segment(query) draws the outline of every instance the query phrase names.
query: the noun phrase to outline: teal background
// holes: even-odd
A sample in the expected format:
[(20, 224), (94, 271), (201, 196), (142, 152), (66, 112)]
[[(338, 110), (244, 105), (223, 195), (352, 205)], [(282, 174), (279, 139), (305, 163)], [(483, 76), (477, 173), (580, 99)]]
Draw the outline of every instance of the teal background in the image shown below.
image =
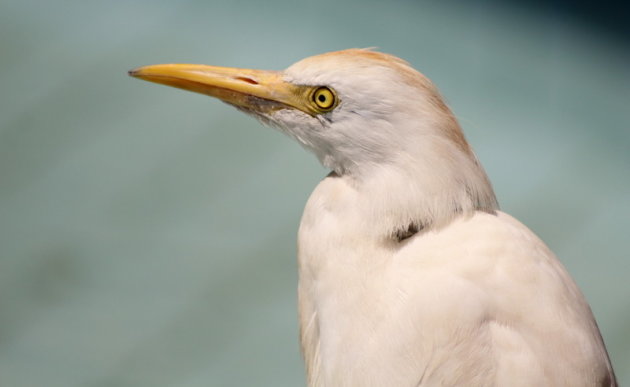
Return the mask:
[(561, 258), (588, 298), (600, 326), (621, 383), (630, 384), (630, 294), (628, 240), (630, 212), (630, 54), (627, 38), (602, 25), (515, 3), (486, 2), (338, 1), (294, 2), (286, 0), (252, 1), (1, 1), (0, 8), (0, 386), (288, 386), (305, 385), (297, 338), (295, 236), (303, 205), (314, 186), (326, 173), (314, 157), (280, 134), (210, 98), (132, 79), (125, 74), (131, 68), (152, 63), (185, 62), (279, 70), (306, 56), (337, 49), (374, 46), (405, 59), (434, 80), (453, 109), (492, 180), (503, 209), (534, 229)]

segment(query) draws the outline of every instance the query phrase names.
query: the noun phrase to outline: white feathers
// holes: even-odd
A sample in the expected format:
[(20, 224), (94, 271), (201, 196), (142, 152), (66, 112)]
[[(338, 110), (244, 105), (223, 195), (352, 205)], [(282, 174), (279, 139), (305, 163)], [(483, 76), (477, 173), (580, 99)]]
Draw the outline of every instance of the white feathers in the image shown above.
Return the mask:
[(340, 100), (339, 106), (329, 113), (314, 117), (292, 109), (281, 110), (268, 117), (274, 124), (317, 155), (323, 165), (333, 170), (340, 176), (351, 177), (354, 185), (361, 187), (356, 203), (373, 233), (383, 236), (389, 236), (412, 224), (419, 228), (443, 225), (459, 214), (470, 215), (476, 210), (493, 211), (498, 207), (493, 191), (485, 173), (466, 142), (457, 122), (431, 83), (401, 60), (385, 54), (362, 50), (348, 50), (304, 59), (285, 70), (285, 79), (296, 84), (329, 86), (335, 90)]
[(479, 212), (467, 218), (460, 217), (441, 228), (421, 232), (401, 243), (385, 243), (374, 238), (355, 206), (357, 191), (340, 177), (329, 177), (320, 184), (307, 203), (299, 233), (300, 301), (303, 349), (312, 386), (405, 386), (409, 385), (518, 386), (612, 386), (613, 374), (593, 317), (580, 292), (554, 255), (524, 226), (504, 213), (490, 214)]
[(335, 171), (320, 183), (306, 205), (299, 232), (299, 293), (301, 338), (310, 386), (615, 386), (614, 375), (592, 313), (579, 290), (553, 253), (529, 229), (499, 210), (490, 183), (461, 132), (455, 119), (429, 80), (395, 57), (363, 50), (349, 50), (305, 59), (286, 70), (284, 79), (299, 84), (333, 87), (341, 100), (336, 110), (314, 117), (293, 109), (279, 110), (266, 118), (317, 155), (323, 164)]

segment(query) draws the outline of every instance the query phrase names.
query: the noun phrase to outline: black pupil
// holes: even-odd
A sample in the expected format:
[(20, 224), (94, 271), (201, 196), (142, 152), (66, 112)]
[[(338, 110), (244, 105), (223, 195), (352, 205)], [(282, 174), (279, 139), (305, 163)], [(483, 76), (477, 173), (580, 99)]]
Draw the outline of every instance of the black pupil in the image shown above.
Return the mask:
[(323, 103), (324, 102), (326, 101), (326, 97), (322, 94), (320, 94), (318, 98), (319, 101)]

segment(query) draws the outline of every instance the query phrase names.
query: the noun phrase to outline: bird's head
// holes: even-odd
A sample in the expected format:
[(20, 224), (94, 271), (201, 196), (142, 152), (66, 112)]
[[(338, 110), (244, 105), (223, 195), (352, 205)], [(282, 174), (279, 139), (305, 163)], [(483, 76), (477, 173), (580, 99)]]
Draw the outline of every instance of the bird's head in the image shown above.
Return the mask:
[(266, 123), (279, 128), (317, 155), (324, 165), (340, 174), (358, 170), (364, 165), (390, 162), (423, 136), (447, 136), (465, 151), (469, 149), (450, 113), (429, 81), (405, 62), (393, 56), (368, 50), (354, 49), (320, 55), (305, 59), (280, 72), (228, 68), (200, 65), (175, 64), (147, 66), (132, 71), (131, 75), (151, 81), (194, 91), (217, 97), (260, 119)]
[[(456, 120), (431, 82), (406, 62), (394, 56), (364, 49), (351, 49), (319, 55), (301, 60), (283, 71), (267, 71), (184, 64), (151, 65), (130, 71), (130, 75), (150, 81), (210, 95), (230, 104), (285, 132), (317, 155), (323, 165), (342, 175), (349, 175), (360, 179), (366, 175), (375, 175), (374, 171), (400, 171), (403, 179), (418, 180), (429, 200), (434, 196), (455, 195), (446, 199), (454, 210), (480, 207), (491, 208), (496, 206), (494, 195), (485, 175), (464, 137)], [(462, 189), (454, 190), (454, 185), (460, 185)]]

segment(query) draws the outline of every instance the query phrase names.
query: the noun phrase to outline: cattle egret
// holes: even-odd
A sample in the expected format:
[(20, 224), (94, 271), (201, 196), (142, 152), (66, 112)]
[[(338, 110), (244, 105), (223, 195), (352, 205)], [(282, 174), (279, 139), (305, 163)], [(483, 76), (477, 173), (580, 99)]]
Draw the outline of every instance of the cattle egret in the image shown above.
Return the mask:
[(582, 293), (550, 249), (524, 225), (499, 209), (491, 184), (452, 114), (431, 82), (400, 58), (370, 50), (352, 49), (305, 58), (283, 71), (266, 71), (183, 64), (150, 65), (130, 71), (131, 76), (216, 97), (288, 134), (313, 153), (331, 172), (315, 189), (305, 207), (298, 234), (299, 283), (298, 288), (301, 346), (310, 386), (616, 386), (615, 376), (595, 319)]

